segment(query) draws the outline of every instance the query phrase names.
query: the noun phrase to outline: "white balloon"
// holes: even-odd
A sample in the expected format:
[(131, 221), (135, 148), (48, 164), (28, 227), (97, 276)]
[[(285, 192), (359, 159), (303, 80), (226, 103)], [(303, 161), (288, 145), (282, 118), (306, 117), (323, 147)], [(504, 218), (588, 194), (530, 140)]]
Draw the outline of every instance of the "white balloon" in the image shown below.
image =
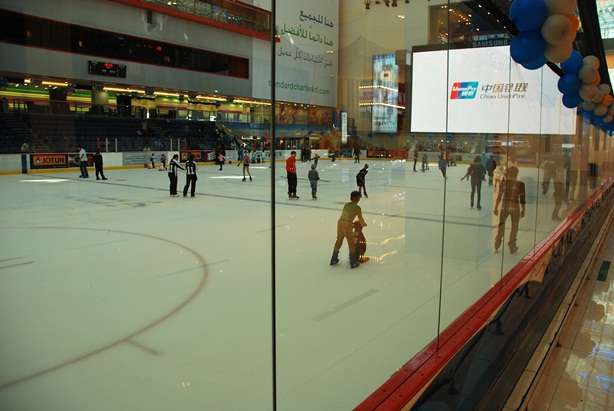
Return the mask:
[(606, 85), (605, 83), (598, 86), (599, 90), (605, 94), (605, 95), (610, 94), (611, 90), (611, 88), (607, 83)]
[(551, 45), (557, 45), (565, 43), (571, 43), (575, 37), (575, 33), (567, 16), (559, 14), (554, 14), (547, 19), (542, 27), (541, 32), (544, 39)]
[(598, 71), (594, 68), (592, 66), (588, 65), (585, 64), (580, 70), (578, 74), (579, 77), (584, 84), (595, 84), (596, 81), (600, 80)]
[(590, 102), (598, 93), (599, 92), (597, 87), (593, 85), (584, 85), (580, 87), (579, 92), (580, 97), (585, 101), (586, 101)]
[(592, 111), (595, 109), (596, 105), (597, 104), (588, 101), (584, 101), (582, 104), (582, 109), (586, 111)]
[(591, 99), (591, 101), (597, 104), (600, 104), (605, 96), (606, 95), (601, 92), (602, 91), (598, 91), (596, 95)]
[(600, 66), (600, 62), (598, 58), (596, 56), (590, 55), (585, 57), (584, 57), (583, 61), (585, 66), (587, 65), (594, 68), (594, 69), (598, 70)]
[(608, 108), (602, 105), (598, 105), (595, 109), (594, 111), (595, 115), (599, 116), (603, 116), (607, 114), (608, 112)]
[(571, 15), (575, 14), (577, 6), (577, 0), (545, 0), (548, 10), (550, 14), (567, 14)]

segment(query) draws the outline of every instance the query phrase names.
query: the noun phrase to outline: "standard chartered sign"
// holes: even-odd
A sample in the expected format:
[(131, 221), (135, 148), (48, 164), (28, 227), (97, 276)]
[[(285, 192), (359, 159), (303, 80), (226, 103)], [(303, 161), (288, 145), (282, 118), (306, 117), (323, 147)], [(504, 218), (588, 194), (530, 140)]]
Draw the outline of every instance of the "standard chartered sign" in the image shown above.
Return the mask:
[(314, 0), (307, 2), (300, 0), (285, 0), (277, 5), (277, 32), (281, 40), (276, 46), (277, 62), (276, 66), (277, 72), (277, 96), (279, 100), (328, 106), (336, 106), (338, 61), (338, 0)]

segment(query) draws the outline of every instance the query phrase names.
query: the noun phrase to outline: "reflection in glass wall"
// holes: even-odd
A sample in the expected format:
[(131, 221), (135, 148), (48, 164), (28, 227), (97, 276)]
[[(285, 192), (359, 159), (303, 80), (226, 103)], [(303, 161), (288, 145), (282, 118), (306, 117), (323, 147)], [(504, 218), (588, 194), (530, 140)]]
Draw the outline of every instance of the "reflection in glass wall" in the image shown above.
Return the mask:
[(274, 22), (271, 1), (238, 2), (222, 0), (145, 1), (67, 0), (60, 3), (5, 0), (0, 11), (0, 185), (5, 195), (0, 218), (0, 323), (7, 332), (0, 333), (0, 405), (19, 410), (195, 409), (220, 410), (344, 410), (353, 408), (428, 344), (438, 348), (444, 329), (494, 286), (614, 173), (612, 138), (562, 106), (555, 73), (548, 68), (527, 72), (510, 59), (508, 29), (476, 1), (393, 2), (330, 0), (278, 0)]

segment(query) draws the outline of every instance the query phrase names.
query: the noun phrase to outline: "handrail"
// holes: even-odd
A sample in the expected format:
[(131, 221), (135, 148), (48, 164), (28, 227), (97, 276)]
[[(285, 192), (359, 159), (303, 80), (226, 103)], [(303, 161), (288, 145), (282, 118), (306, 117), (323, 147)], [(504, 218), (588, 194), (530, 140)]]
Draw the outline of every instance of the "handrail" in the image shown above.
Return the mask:
[(586, 210), (593, 206), (606, 190), (614, 185), (614, 179), (610, 178), (601, 184), (585, 201), (566, 217), (564, 221), (545, 239), (538, 244), (530, 254), (524, 257), (495, 285), (451, 324), (436, 338), (392, 375), (388, 380), (353, 410), (358, 411), (400, 411), (426, 389), (428, 385), (469, 340), (483, 328), (508, 298), (527, 280), (529, 275), (537, 265), (562, 239), (566, 232), (582, 219)]

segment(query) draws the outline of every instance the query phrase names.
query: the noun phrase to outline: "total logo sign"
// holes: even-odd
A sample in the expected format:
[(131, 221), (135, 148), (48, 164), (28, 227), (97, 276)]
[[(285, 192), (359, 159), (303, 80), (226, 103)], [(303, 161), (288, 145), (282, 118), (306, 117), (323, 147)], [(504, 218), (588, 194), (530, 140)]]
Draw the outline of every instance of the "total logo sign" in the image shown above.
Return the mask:
[(476, 98), (479, 86), (479, 82), (475, 81), (468, 82), (457, 82), (453, 83), (450, 98), (452, 100), (468, 100)]

